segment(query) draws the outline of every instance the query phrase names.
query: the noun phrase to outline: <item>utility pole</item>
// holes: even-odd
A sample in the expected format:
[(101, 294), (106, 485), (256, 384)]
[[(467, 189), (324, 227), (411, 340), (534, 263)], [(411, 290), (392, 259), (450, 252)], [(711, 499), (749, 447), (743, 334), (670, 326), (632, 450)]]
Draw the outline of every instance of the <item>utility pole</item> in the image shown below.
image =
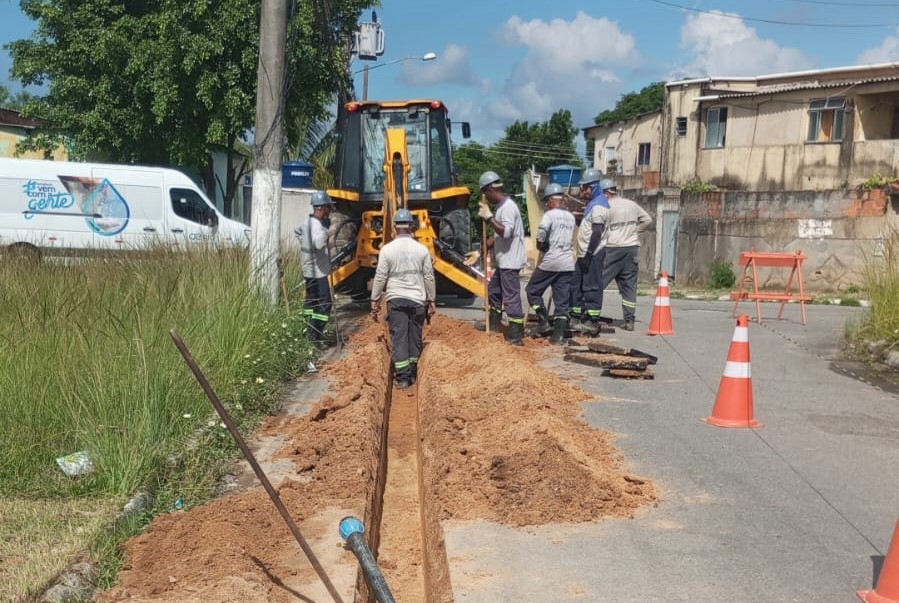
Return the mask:
[(250, 283), (273, 305), (278, 304), (279, 286), (278, 262), (280, 250), (281, 202), (281, 168), (283, 148), (283, 127), (285, 64), (287, 20), (287, 0), (261, 0), (259, 55), (257, 78), (257, 93), (252, 204), (250, 253), (251, 265)]

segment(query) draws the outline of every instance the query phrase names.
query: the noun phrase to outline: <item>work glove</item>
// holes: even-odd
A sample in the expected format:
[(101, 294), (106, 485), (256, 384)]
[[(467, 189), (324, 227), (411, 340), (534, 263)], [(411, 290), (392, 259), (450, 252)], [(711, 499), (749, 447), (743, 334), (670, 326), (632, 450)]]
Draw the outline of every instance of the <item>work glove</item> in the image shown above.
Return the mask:
[(465, 254), (463, 262), (464, 266), (473, 266), (477, 263), (480, 258), (480, 251), (474, 250)]
[(493, 216), (493, 214), (489, 207), (488, 203), (484, 200), (480, 200), (479, 205), (478, 215), (482, 220), (486, 221), (490, 220)]
[(371, 317), (374, 322), (378, 322), (378, 316), (380, 308), (380, 302), (378, 301), (372, 300), (370, 306), (370, 311)]
[(583, 257), (578, 259), (578, 265), (580, 269), (582, 274), (586, 274), (589, 270), (590, 265), (592, 257), (590, 254), (587, 254)]

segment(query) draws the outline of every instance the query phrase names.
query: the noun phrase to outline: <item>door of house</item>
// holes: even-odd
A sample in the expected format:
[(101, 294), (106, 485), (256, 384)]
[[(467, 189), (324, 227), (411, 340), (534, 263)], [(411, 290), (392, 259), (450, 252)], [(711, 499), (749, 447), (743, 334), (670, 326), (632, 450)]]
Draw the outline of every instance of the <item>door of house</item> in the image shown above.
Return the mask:
[(668, 276), (674, 279), (677, 253), (677, 240), (679, 217), (679, 212), (675, 211), (662, 211), (662, 254), (660, 266), (663, 271), (667, 272)]

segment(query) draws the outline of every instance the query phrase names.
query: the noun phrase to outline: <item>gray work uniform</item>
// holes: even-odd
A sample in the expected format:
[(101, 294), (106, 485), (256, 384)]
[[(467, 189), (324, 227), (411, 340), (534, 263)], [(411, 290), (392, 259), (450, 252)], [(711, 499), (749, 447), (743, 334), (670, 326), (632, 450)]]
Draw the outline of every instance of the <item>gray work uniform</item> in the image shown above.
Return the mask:
[(301, 265), (305, 283), (304, 315), (307, 325), (307, 334), (311, 341), (320, 343), (324, 338), (324, 331), (330, 316), (332, 305), (328, 276), (330, 272), (330, 259), (328, 247), (328, 231), (316, 216), (310, 215), (305, 223), (294, 230), (300, 244)]
[(538, 315), (544, 311), (543, 295), (548, 287), (552, 287), (554, 308), (553, 313), (554, 318), (567, 317), (574, 264), (573, 237), (576, 225), (574, 216), (566, 209), (552, 209), (544, 214), (537, 231), (536, 238), (539, 244), (545, 243), (548, 248), (543, 254), (526, 288), (528, 303)]
[(432, 259), (427, 248), (409, 235), (401, 235), (380, 249), (374, 280), (372, 284), (371, 301), (379, 301), (383, 293), (387, 301), (387, 321), (391, 339), (391, 353), (396, 381), (414, 382), (417, 377), (417, 365), (423, 346), (423, 329), (426, 317), (427, 303), (435, 300), (436, 288)]
[(526, 262), (523, 223), (519, 209), (512, 198), (506, 197), (497, 207), (493, 218), (504, 226), (504, 235), (495, 235), (493, 249), (496, 262), (496, 269), (488, 285), (488, 299), (491, 311), (502, 313), (503, 307), (510, 321), (523, 323), (524, 314), (521, 301), (519, 274)]
[(640, 244), (638, 235), (647, 229), (652, 222), (652, 217), (635, 202), (626, 198), (613, 196), (609, 199), (610, 209), (607, 230), (605, 257), (603, 267), (603, 289), (615, 279), (622, 301), (623, 321), (632, 323), (635, 319)]
[[(602, 285), (605, 248), (608, 235), (607, 230), (611, 209), (597, 202), (584, 217), (578, 230), (579, 265), (581, 269), (581, 289), (584, 312), (588, 321), (598, 321), (601, 315), (604, 288)], [(598, 231), (602, 231), (602, 235), (597, 239)]]

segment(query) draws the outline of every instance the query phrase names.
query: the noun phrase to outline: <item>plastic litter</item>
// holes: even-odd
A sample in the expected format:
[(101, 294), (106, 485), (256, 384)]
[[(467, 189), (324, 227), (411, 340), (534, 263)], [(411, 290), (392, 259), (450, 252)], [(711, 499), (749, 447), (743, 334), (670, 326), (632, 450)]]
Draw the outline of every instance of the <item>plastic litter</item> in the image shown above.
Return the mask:
[(73, 477), (89, 474), (93, 469), (90, 457), (86, 451), (79, 451), (57, 458), (56, 460), (57, 464), (66, 476)]

